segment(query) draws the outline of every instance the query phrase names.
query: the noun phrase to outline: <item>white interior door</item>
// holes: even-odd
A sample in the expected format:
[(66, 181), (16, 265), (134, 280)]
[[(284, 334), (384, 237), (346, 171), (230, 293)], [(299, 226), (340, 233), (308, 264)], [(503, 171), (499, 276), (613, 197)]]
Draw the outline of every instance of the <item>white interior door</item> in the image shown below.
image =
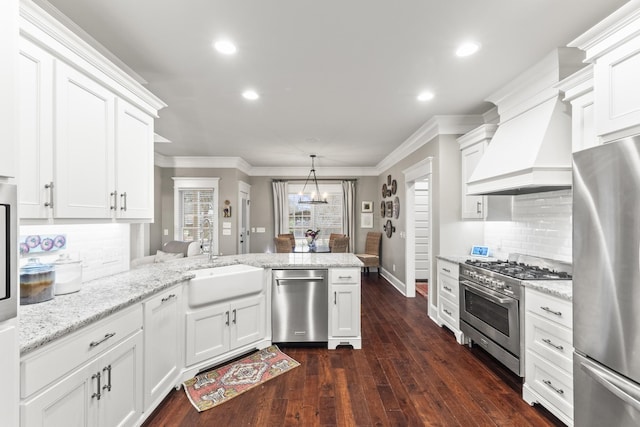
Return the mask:
[(239, 182), (239, 216), (238, 220), (239, 224), (238, 229), (239, 229), (238, 242), (238, 254), (250, 253), (250, 199), (250, 186), (243, 182)]
[(415, 200), (414, 205), (415, 217), (415, 280), (429, 280), (429, 267), (430, 263), (429, 244), (430, 229), (429, 218), (429, 180), (423, 180), (415, 182)]

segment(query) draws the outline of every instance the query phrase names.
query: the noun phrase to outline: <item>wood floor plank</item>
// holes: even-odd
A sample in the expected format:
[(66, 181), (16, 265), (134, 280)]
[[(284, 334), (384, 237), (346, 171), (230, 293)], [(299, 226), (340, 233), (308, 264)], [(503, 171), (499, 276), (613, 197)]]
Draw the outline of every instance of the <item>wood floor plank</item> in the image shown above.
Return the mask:
[(530, 427), (563, 425), (554, 416), (538, 406), (532, 407), (521, 399), (522, 381), (480, 349), (458, 345), (452, 333), (436, 325), (427, 315), (427, 299), (421, 296), (409, 299), (405, 298), (385, 280), (374, 275), (362, 275), (362, 351), (343, 348), (334, 350), (318, 347), (280, 347), (283, 351), (300, 362), (300, 366), (210, 410), (199, 413), (192, 407), (183, 390), (171, 391), (162, 404), (143, 425), (147, 427), (164, 426), (282, 426), (286, 425), (323, 427), (348, 426), (521, 426)]

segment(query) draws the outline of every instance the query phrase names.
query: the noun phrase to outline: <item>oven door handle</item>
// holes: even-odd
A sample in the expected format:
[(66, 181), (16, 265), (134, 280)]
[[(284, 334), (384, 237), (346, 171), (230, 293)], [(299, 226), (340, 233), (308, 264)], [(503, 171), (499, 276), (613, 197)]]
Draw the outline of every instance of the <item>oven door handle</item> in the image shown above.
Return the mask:
[(459, 284), (466, 286), (471, 289), (475, 291), (480, 296), (488, 299), (499, 304), (507, 304), (513, 302), (514, 300), (513, 298), (503, 297), (499, 294), (489, 289), (485, 288), (467, 280), (461, 280)]

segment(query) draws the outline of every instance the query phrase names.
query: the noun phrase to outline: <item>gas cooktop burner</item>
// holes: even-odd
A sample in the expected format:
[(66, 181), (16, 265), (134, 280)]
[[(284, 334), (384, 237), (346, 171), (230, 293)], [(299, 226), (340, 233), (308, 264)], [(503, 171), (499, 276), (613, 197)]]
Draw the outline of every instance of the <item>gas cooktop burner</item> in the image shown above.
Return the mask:
[(519, 263), (512, 261), (489, 261), (467, 260), (466, 264), (476, 267), (499, 273), (504, 275), (522, 280), (568, 280), (572, 279), (572, 275), (566, 272), (556, 271), (545, 268)]

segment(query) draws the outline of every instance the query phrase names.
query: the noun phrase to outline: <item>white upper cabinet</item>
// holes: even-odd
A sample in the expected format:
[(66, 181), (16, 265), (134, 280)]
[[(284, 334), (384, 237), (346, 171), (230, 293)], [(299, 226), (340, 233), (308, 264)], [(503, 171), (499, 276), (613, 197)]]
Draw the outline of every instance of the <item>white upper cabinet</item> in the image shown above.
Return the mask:
[(511, 209), (512, 197), (508, 196), (497, 196), (467, 195), (468, 182), (491, 140), (496, 131), (498, 126), (494, 124), (484, 124), (457, 139), (461, 152), (461, 219), (478, 219), (507, 220), (511, 220)]
[(20, 98), (18, 123), (20, 128), (19, 181), (20, 218), (31, 219), (85, 219), (153, 221), (153, 145), (154, 121), (158, 110), (166, 105), (123, 71), (33, 3), (23, 1), (20, 6), (19, 94)]
[(16, 177), (17, 132), (16, 119), (17, 95), (16, 91), (17, 79), (15, 63), (15, 53), (17, 49), (18, 37), (18, 25), (16, 16), (18, 0), (3, 0), (0, 4), (0, 55), (2, 62), (0, 69), (0, 116), (2, 120), (0, 127), (1, 152), (0, 159), (0, 177)]
[(43, 49), (24, 39), (20, 39), (19, 52), (19, 83), (18, 87), (19, 101), (18, 117), (19, 129), (19, 196), (20, 215), (24, 218), (50, 218), (53, 214), (52, 194), (53, 170), (53, 87), (51, 79), (53, 75), (54, 57)]
[(572, 119), (572, 152), (583, 150), (600, 144), (600, 140), (596, 134), (595, 123), (595, 105), (593, 87), (593, 66), (590, 65), (568, 77), (559, 83), (559, 89), (565, 93), (564, 101), (570, 102), (572, 107), (571, 113)]
[(56, 69), (55, 136), (55, 149), (54, 155), (55, 169), (54, 192), (56, 201), (54, 206), (55, 216), (59, 218), (109, 218), (115, 207), (114, 203), (115, 195), (109, 194), (115, 191), (114, 176), (114, 129), (115, 95), (111, 92), (88, 77), (58, 60)]
[(569, 44), (586, 51), (586, 61), (594, 64), (593, 78), (594, 82), (595, 132), (605, 141), (609, 141), (640, 132), (640, 86), (638, 77), (640, 73), (640, 3), (631, 1)]
[(118, 192), (117, 203), (117, 214), (118, 218), (145, 219), (153, 219), (153, 143), (154, 125), (153, 118), (120, 98), (117, 103), (115, 150), (116, 162), (116, 187)]

